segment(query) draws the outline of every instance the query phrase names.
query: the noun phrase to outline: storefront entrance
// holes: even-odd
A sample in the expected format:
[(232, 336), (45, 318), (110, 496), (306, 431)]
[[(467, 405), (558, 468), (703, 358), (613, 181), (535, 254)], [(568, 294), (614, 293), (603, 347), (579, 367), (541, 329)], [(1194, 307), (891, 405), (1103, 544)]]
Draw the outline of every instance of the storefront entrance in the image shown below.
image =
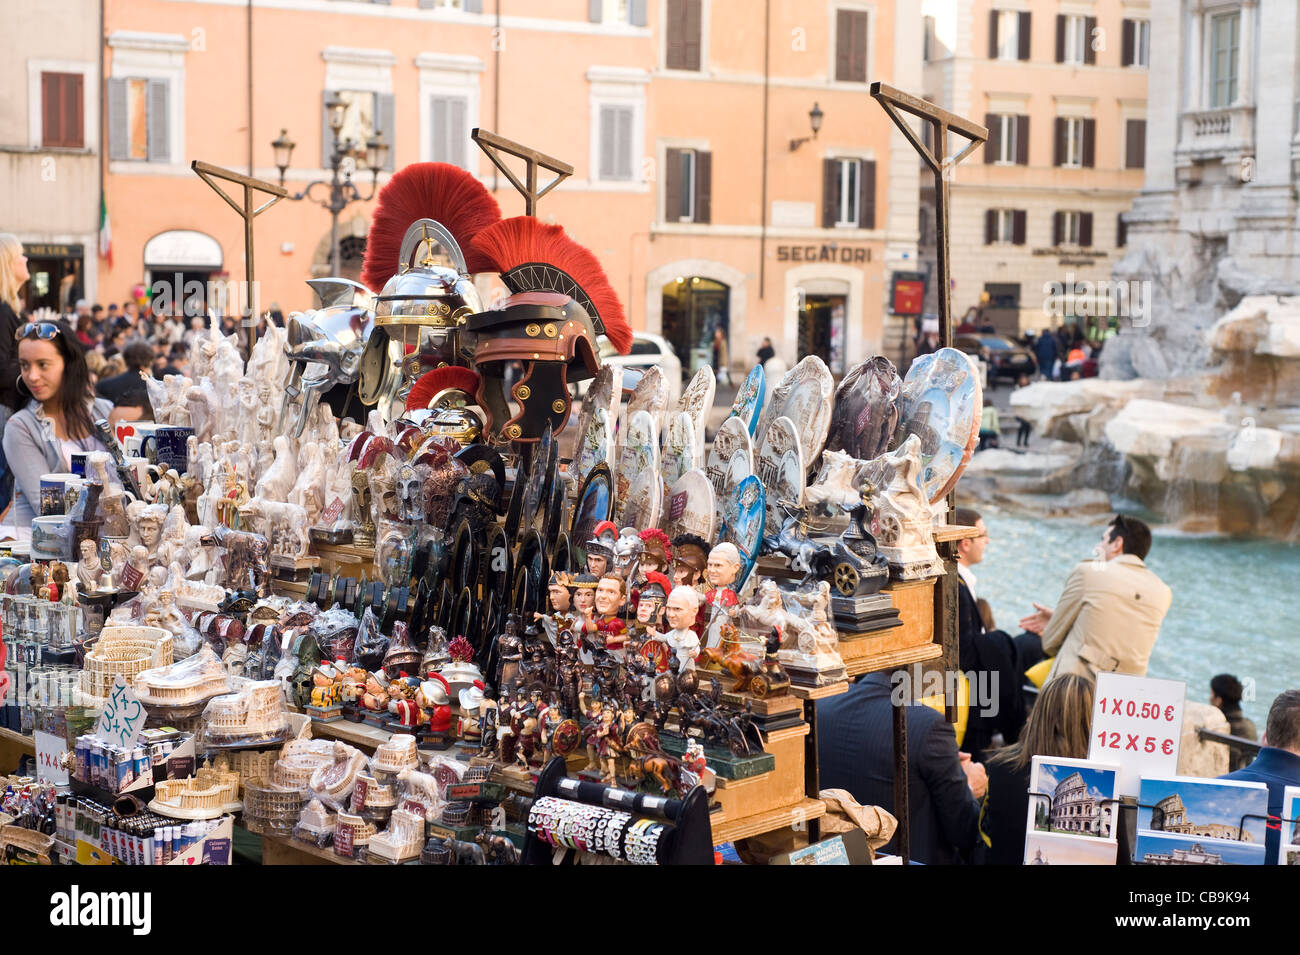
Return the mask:
[(662, 287), (662, 334), (672, 347), (680, 360), (685, 374), (692, 375), (701, 365), (715, 365), (713, 345), (716, 330), (720, 328), (729, 351), (729, 310), (730, 288), (724, 283), (697, 276), (679, 276)]
[(50, 308), (62, 314), (73, 312), (76, 301), (84, 296), (82, 261), (85, 246), (78, 244), (40, 243), (24, 243), (23, 248), (28, 260), (27, 265), (31, 277), (26, 286), (26, 308), (29, 312), (41, 308)]
[(847, 294), (803, 294), (798, 319), (798, 359), (814, 354), (821, 357), (835, 376), (843, 375), (845, 371), (845, 334)]
[(177, 230), (158, 234), (145, 244), (144, 263), (154, 311), (161, 315), (189, 318), (206, 314), (209, 282), (221, 271), (223, 258), (220, 245), (213, 237), (195, 231)]

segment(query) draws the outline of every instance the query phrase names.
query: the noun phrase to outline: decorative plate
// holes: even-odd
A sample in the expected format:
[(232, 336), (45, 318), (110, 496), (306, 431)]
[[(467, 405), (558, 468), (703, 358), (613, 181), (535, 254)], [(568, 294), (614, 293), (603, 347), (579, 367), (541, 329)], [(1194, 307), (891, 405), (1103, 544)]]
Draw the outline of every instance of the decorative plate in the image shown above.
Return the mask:
[(663, 494), (663, 482), (657, 470), (646, 470), (639, 473), (629, 489), (625, 500), (621, 499), (622, 507), (622, 524), (642, 530), (646, 530), (658, 527), (661, 519)]
[(660, 526), (671, 540), (684, 532), (695, 534), (710, 542), (714, 540), (716, 505), (712, 486), (702, 470), (691, 469), (681, 476), (672, 486), (664, 503), (664, 519)]
[(883, 356), (876, 356), (853, 367), (842, 381), (835, 393), (831, 422), (825, 446), (829, 450), (843, 450), (859, 460), (870, 460), (885, 452), (899, 424), (902, 383), (892, 362)]
[(765, 488), (757, 476), (751, 475), (740, 482), (732, 491), (723, 503), (724, 539), (736, 545), (743, 561), (741, 571), (732, 589), (739, 591), (752, 570), (762, 544), (766, 522), (766, 499)]
[[(574, 462), (578, 469), (578, 481), (584, 480), (591, 467), (603, 460), (613, 468), (615, 459), (614, 433), (621, 401), (622, 366), (606, 364), (600, 368), (584, 396), (579, 417), (577, 436), (578, 444), (574, 451)], [(597, 412), (603, 410), (602, 424), (596, 423)]]
[(745, 426), (751, 438), (755, 433), (763, 407), (766, 390), (764, 366), (760, 364), (753, 367), (737, 392), (732, 408), (731, 415), (740, 419)]
[(735, 415), (724, 421), (715, 435), (708, 455), (706, 471), (720, 502), (725, 499), (727, 478), (734, 456), (742, 456), (750, 462), (746, 474), (753, 473), (753, 451), (751, 438), (743, 419)]
[(628, 402), (626, 412), (629, 419), (639, 411), (649, 412), (654, 420), (657, 428), (662, 429), (667, 415), (670, 392), (661, 367), (653, 364), (645, 369)]
[(778, 527), (787, 515), (785, 506), (802, 507), (806, 471), (801, 444), (800, 433), (791, 419), (782, 416), (774, 419), (768, 427), (763, 445), (756, 464), (756, 473), (765, 489), (770, 491), (767, 495), (768, 521)]
[(920, 437), (922, 470), (920, 484), (931, 503), (936, 503), (955, 485), (977, 445), (982, 403), (982, 390), (977, 369), (966, 354), (954, 348), (943, 348), (934, 353), (918, 357), (913, 363), (904, 381), (901, 402), (902, 421), (898, 444), (912, 433)]
[[(642, 475), (648, 472), (657, 475), (660, 469), (658, 431), (653, 415), (647, 411), (639, 410), (629, 414), (628, 423), (622, 436), (624, 440), (619, 454), (616, 478), (616, 513), (619, 517), (616, 521), (620, 527), (631, 523), (624, 518), (625, 503), (632, 485)], [(632, 524), (639, 529), (644, 529), (644, 525)]]
[(586, 542), (592, 539), (596, 525), (610, 518), (613, 504), (612, 495), (611, 475), (608, 465), (602, 463), (596, 465), (588, 475), (579, 494), (569, 533), (572, 551), (571, 561), (576, 559), (578, 567), (586, 566)]
[(771, 423), (780, 417), (786, 417), (792, 422), (800, 438), (805, 463), (811, 465), (816, 462), (825, 443), (831, 419), (834, 380), (823, 360), (815, 355), (808, 355), (784, 376), (768, 398), (758, 433), (765, 442)]
[(691, 466), (698, 467), (703, 465), (702, 450), (705, 445), (705, 425), (713, 405), (716, 388), (716, 378), (712, 368), (706, 365), (698, 370), (683, 393), (678, 403), (678, 410), (688, 413), (691, 417), (695, 427), (698, 459)]
[(604, 464), (613, 469), (615, 450), (614, 419), (610, 417), (608, 410), (603, 407), (596, 407), (587, 421), (587, 429), (579, 432), (579, 444), (575, 450), (574, 465), (577, 474), (582, 481), (597, 465)]
[(558, 444), (554, 439), (549, 421), (541, 438), (532, 451), (532, 460), (523, 496), (519, 534), (534, 527), (539, 510), (548, 499), (556, 471), (558, 458)]
[(664, 436), (663, 447), (660, 460), (663, 482), (666, 487), (672, 487), (683, 474), (696, 466), (697, 450), (695, 424), (687, 412), (679, 412), (672, 419)]

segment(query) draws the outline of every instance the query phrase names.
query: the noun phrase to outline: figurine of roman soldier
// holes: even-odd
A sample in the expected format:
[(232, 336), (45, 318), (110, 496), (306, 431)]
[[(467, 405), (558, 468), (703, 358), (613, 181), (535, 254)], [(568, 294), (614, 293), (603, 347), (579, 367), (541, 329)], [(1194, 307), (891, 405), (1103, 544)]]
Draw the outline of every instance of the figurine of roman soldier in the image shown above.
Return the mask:
[(611, 521), (603, 521), (595, 526), (592, 540), (586, 542), (586, 572), (598, 578), (609, 572), (615, 555), (614, 546), (618, 538), (618, 527)]
[(708, 542), (696, 535), (684, 533), (672, 540), (672, 575), (674, 585), (682, 585), (699, 586), (703, 584), (709, 549)]
[(516, 682), (523, 657), (522, 641), (519, 632), (519, 616), (511, 612), (507, 617), (504, 632), (497, 637), (498, 662), (495, 677), (495, 681), (498, 686)]
[(596, 590), (593, 612), (586, 615), (583, 630), (589, 635), (596, 635), (598, 644), (610, 652), (621, 651), (626, 640), (628, 629), (627, 624), (618, 614), (625, 601), (624, 580), (615, 574), (607, 574), (600, 579)]
[(573, 599), (575, 591), (574, 583), (567, 573), (555, 572), (551, 576), (548, 586), (548, 598), (551, 613), (545, 614), (534, 612), (533, 619), (541, 624), (553, 646), (557, 644), (557, 635), (560, 630), (573, 628), (578, 616), (573, 607)]

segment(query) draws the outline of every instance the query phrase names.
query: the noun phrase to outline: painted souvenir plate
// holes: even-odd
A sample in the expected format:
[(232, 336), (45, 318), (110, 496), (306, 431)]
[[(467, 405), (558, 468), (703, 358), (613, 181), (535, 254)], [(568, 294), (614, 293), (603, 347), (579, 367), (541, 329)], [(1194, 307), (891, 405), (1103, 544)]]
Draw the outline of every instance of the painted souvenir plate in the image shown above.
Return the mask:
[(579, 434), (579, 443), (575, 450), (574, 463), (579, 478), (584, 480), (598, 464), (604, 464), (612, 469), (615, 455), (614, 434), (614, 422), (606, 408), (596, 407), (587, 422), (587, 429)]
[(697, 449), (694, 423), (689, 414), (681, 411), (673, 417), (664, 436), (663, 447), (660, 460), (663, 484), (670, 489), (682, 475), (696, 466)]
[[(659, 455), (658, 430), (653, 416), (648, 411), (637, 411), (629, 415), (619, 456), (616, 478), (616, 514), (620, 515), (616, 521), (621, 527), (631, 523), (623, 516), (624, 504), (633, 483), (644, 473), (659, 474)], [(642, 530), (644, 525), (632, 524)]]
[(754, 473), (754, 463), (752, 455), (743, 451), (737, 451), (732, 457), (728, 465), (724, 484), (725, 492), (729, 494), (737, 485), (747, 477)]
[(671, 540), (683, 533), (696, 534), (708, 542), (714, 539), (716, 508), (714, 491), (702, 469), (691, 469), (682, 475), (672, 486), (664, 503), (664, 519), (660, 526)]
[(661, 519), (663, 494), (663, 484), (659, 472), (652, 470), (646, 470), (639, 473), (630, 486), (626, 499), (622, 501), (622, 524), (642, 530), (646, 530), (658, 527)]
[(808, 355), (784, 376), (771, 394), (765, 408), (760, 432), (765, 442), (770, 424), (780, 417), (786, 417), (792, 422), (800, 438), (805, 463), (810, 465), (817, 461), (825, 442), (831, 419), (834, 380), (823, 360), (815, 355)]
[(766, 522), (766, 499), (765, 488), (756, 475), (749, 475), (734, 488), (723, 503), (724, 539), (736, 545), (742, 558), (742, 569), (732, 589), (739, 591), (752, 570), (762, 543)]
[(753, 367), (737, 392), (730, 414), (742, 421), (752, 439), (757, 427), (763, 406), (766, 389), (764, 366), (760, 364)]
[(806, 470), (804, 466), (800, 434), (791, 420), (782, 416), (774, 419), (767, 429), (762, 449), (756, 461), (756, 474), (767, 492), (768, 521), (776, 527), (786, 516), (785, 506), (797, 507), (802, 505)]
[(957, 349), (944, 348), (934, 353), (916, 358), (903, 383), (899, 442), (914, 433), (921, 441), (921, 486), (931, 503), (937, 502), (955, 485), (977, 445), (982, 401), (982, 390), (977, 370), (967, 355)]
[(712, 368), (706, 365), (698, 370), (683, 393), (678, 403), (678, 410), (689, 414), (695, 426), (697, 452), (700, 456), (692, 466), (699, 467), (703, 465), (702, 450), (705, 444), (705, 425), (714, 401), (716, 386), (716, 378)]
[(629, 400), (626, 412), (629, 420), (639, 411), (645, 411), (651, 414), (657, 428), (662, 428), (666, 418), (669, 400), (669, 389), (661, 367), (653, 364), (645, 369)]
[(750, 465), (746, 473), (752, 473), (752, 442), (744, 420), (736, 415), (724, 421), (715, 435), (708, 455), (706, 471), (720, 502), (725, 498), (727, 476), (730, 470), (732, 459), (739, 454), (750, 460)]
[(535, 526), (537, 516), (543, 504), (547, 501), (557, 467), (558, 445), (554, 438), (549, 421), (541, 438), (532, 451), (532, 460), (523, 497), (520, 523), (521, 533)]
[[(594, 429), (603, 440), (600, 445), (606, 456), (599, 459), (608, 462), (612, 469), (614, 462), (614, 432), (621, 400), (622, 367), (606, 364), (601, 366), (583, 398), (578, 422), (577, 443), (572, 456), (577, 464), (583, 461), (583, 452)], [(598, 429), (594, 421), (598, 409), (604, 409), (603, 430)], [(578, 480), (583, 480), (589, 471), (589, 467), (578, 471)]]
[(579, 494), (569, 535), (577, 566), (586, 566), (585, 542), (593, 538), (595, 525), (610, 518), (613, 506), (611, 476), (608, 465), (602, 463), (596, 465), (588, 475)]
[(902, 384), (893, 362), (882, 356), (876, 356), (853, 367), (842, 381), (835, 393), (831, 422), (825, 448), (832, 450), (842, 450), (861, 460), (870, 460), (885, 452), (898, 426)]

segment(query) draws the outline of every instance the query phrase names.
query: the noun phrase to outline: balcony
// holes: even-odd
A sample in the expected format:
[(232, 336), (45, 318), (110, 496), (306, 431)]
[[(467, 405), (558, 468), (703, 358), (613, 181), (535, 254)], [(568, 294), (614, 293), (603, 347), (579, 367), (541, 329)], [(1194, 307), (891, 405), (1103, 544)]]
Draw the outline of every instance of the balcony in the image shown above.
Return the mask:
[(1234, 162), (1255, 154), (1255, 108), (1241, 106), (1200, 111), (1185, 111), (1181, 117), (1179, 142), (1176, 153), (1177, 165), (1181, 166), (1210, 161)]

